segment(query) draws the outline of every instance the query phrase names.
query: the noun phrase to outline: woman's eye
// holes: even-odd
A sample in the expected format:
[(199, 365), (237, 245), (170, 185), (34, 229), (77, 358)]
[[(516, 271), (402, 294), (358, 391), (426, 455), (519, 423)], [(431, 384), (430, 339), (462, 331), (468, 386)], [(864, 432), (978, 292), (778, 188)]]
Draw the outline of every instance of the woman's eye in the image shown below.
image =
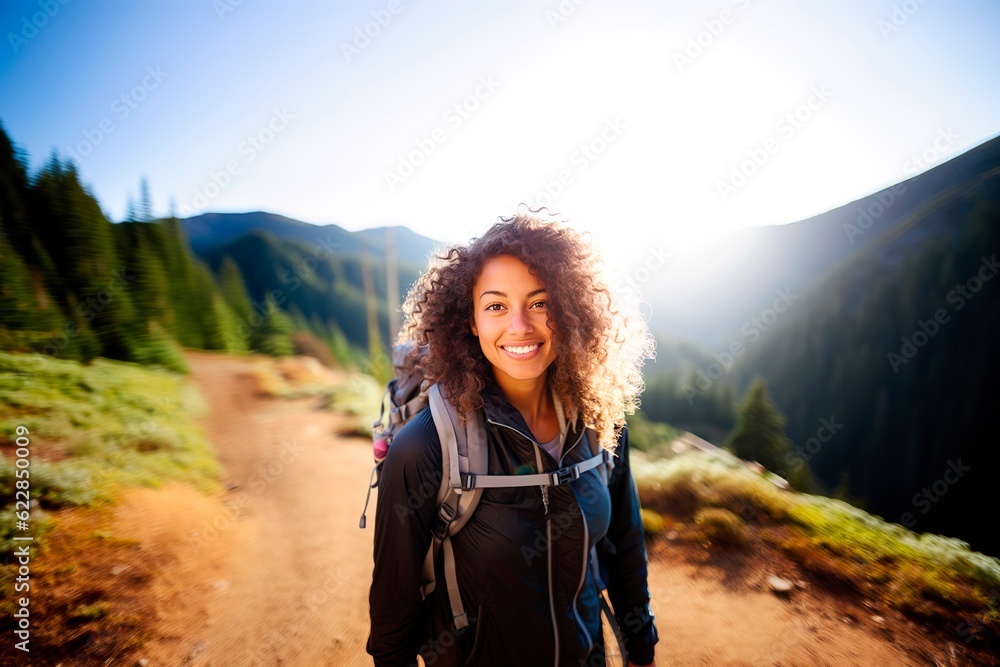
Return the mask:
[[(499, 311), (507, 309), (504, 304), (498, 303), (492, 303), (487, 305), (484, 309), (486, 311)], [(532, 309), (543, 309), (547, 307), (547, 301), (541, 300), (532, 303), (529, 307)]]

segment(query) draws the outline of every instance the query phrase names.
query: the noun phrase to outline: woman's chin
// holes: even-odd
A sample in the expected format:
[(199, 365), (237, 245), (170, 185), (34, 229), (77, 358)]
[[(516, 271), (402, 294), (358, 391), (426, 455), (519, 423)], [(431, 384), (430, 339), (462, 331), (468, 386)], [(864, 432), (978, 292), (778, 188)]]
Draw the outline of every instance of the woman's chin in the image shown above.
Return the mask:
[(537, 365), (528, 366), (519, 364), (515, 365), (507, 364), (500, 366), (494, 366), (494, 370), (499, 372), (511, 380), (519, 382), (527, 382), (544, 380), (547, 372), (547, 366)]

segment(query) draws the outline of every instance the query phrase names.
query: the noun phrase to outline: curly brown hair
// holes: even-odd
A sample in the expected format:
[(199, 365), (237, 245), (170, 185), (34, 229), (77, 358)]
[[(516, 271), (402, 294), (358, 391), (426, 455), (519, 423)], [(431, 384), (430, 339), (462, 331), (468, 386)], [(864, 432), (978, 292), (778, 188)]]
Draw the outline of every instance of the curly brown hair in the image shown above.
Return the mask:
[(466, 246), (453, 246), (433, 258), (428, 269), (411, 288), (403, 306), (404, 322), (397, 342), (408, 342), (429, 348), (423, 364), (425, 374), (439, 383), (462, 415), (482, 407), (481, 392), (492, 378), (492, 369), (469, 325), (473, 315), (473, 288), (485, 264), (497, 256), (512, 256), (523, 262), (548, 290), (548, 313), (558, 356), (549, 368), (548, 379), (570, 416), (579, 414), (598, 434), (601, 445), (613, 450), (627, 414), (634, 413), (643, 385), (641, 370), (644, 359), (652, 357), (653, 339), (638, 310), (616, 302), (602, 274), (604, 263), (586, 237), (570, 227), (532, 212), (504, 218)]

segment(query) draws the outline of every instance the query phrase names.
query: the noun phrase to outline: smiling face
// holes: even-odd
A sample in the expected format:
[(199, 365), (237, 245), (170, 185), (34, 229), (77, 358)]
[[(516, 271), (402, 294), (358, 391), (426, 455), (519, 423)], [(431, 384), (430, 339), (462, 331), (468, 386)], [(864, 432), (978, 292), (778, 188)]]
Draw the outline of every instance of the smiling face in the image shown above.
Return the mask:
[(516, 385), (524, 385), (545, 379), (547, 369), (556, 358), (553, 331), (548, 324), (548, 292), (523, 262), (511, 256), (498, 256), (487, 262), (473, 288), (473, 320), (471, 324), (472, 333), (477, 336), (484, 354), (492, 365), (495, 378), (502, 389)]

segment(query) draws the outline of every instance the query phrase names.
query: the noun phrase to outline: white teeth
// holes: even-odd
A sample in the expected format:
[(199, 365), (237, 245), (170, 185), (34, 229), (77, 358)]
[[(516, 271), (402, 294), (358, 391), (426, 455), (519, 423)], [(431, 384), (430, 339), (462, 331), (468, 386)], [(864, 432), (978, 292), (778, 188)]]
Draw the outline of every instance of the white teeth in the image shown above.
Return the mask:
[(516, 347), (506, 346), (504, 349), (514, 354), (522, 355), (527, 354), (536, 350), (539, 346), (539, 344), (535, 344), (530, 346), (520, 346)]

